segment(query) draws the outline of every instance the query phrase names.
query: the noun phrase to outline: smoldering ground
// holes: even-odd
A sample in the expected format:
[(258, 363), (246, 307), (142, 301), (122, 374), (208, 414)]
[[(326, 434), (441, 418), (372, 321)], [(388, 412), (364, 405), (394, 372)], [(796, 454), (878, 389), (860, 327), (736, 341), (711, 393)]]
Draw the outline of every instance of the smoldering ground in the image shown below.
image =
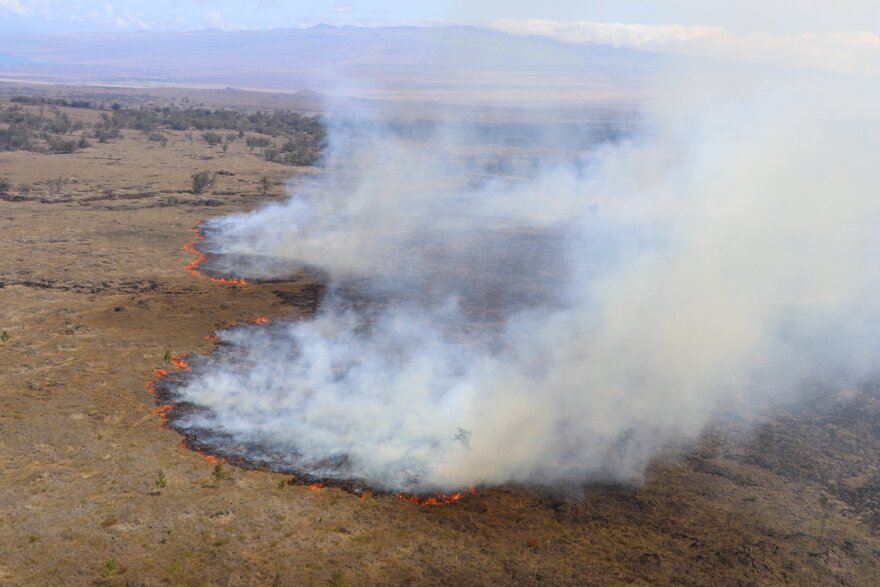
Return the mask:
[[(642, 128), (633, 137), (529, 155), (529, 162), (501, 176), (475, 162), (454, 125), (441, 125), (421, 139), (375, 129), (352, 138), (350, 129), (330, 129), (332, 157), (323, 178), (279, 204), (213, 221), (207, 226), (213, 250), (243, 259), (281, 259), (319, 268), (329, 277), (329, 295), (314, 319), (262, 328), (233, 329), (220, 335), (234, 350), (227, 360), (208, 362), (174, 393), (202, 409), (175, 422), (183, 430), (197, 430), (259, 461), (394, 490), (437, 491), (510, 482), (549, 484), (639, 478), (652, 457), (671, 443), (695, 437), (713, 418), (749, 418), (779, 402), (796, 401), (807, 382), (842, 389), (872, 376), (878, 348), (878, 220), (878, 121), (873, 111), (875, 84), (856, 79), (800, 79), (785, 85), (765, 81), (725, 85), (725, 78), (689, 80), (689, 93), (662, 91), (644, 108)], [(272, 272), (256, 260), (251, 272)]]

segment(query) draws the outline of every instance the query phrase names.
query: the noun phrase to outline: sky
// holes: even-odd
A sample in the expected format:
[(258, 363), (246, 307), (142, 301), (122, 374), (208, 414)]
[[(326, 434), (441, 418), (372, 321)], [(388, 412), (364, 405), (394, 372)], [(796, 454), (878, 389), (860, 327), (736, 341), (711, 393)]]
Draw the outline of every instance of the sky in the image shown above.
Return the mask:
[(295, 1), (271, 0), (86, 0), (72, 1), (50, 0), (0, 0), (0, 32), (15, 33), (197, 30), (211, 28), (227, 30), (303, 27), (321, 23), (361, 25), (459, 23), (485, 24), (500, 20), (521, 20), (578, 21), (654, 25), (714, 25), (736, 33), (763, 32), (782, 35), (814, 33), (866, 31), (880, 33), (880, 3), (875, 0), (801, 0), (795, 3), (790, 0), (594, 0), (575, 1), (567, 0), (427, 0), (419, 2), (404, 0), (301, 0)]

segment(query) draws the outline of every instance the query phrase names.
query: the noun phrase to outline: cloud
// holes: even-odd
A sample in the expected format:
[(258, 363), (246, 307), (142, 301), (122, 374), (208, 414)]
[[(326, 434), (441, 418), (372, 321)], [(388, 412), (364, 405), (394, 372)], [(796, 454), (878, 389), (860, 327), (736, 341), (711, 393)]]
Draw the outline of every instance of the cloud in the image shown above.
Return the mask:
[(782, 36), (765, 33), (737, 34), (717, 26), (650, 25), (580, 21), (567, 22), (535, 19), (518, 20), (508, 19), (492, 22), (489, 27), (513, 34), (545, 36), (569, 43), (591, 43), (672, 53), (790, 67), (817, 69), (847, 73), (880, 73), (880, 35), (872, 32), (843, 32), (809, 33)]
[(244, 30), (249, 27), (227, 20), (220, 11), (210, 11), (205, 16), (205, 21), (209, 27), (225, 30)]
[(334, 12), (343, 14), (351, 12), (353, 10), (353, 6), (348, 3), (337, 3), (334, 7)]
[(32, 13), (27, 5), (22, 3), (21, 0), (0, 0), (0, 11), (12, 13), (17, 16), (28, 16)]

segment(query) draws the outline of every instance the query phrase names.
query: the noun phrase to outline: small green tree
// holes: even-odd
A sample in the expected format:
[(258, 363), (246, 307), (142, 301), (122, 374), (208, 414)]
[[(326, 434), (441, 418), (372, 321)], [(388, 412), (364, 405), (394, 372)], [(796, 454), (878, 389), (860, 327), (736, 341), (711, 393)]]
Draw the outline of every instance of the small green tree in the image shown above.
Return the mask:
[(198, 194), (202, 193), (214, 184), (216, 180), (216, 174), (206, 171), (199, 171), (191, 175), (192, 183), (192, 194)]
[(0, 344), (1, 342), (4, 346), (5, 345), (7, 341), (11, 338), (7, 331), (3, 330), (0, 334)]

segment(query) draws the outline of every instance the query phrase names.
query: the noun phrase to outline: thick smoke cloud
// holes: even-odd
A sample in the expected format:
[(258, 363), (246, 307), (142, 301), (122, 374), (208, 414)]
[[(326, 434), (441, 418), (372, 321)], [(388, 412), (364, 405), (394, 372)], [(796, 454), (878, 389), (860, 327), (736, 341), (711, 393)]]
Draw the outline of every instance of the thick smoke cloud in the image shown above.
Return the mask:
[[(694, 438), (714, 417), (748, 417), (779, 402), (795, 401), (807, 386), (847, 387), (870, 375), (878, 350), (879, 135), (874, 84), (855, 79), (807, 81), (802, 78), (782, 84), (718, 78), (657, 91), (637, 135), (582, 151), (534, 149), (500, 179), (484, 173), (485, 146), (469, 144), (458, 125), (441, 125), (425, 141), (386, 131), (331, 130), (334, 157), (324, 176), (300, 191), (295, 183), (289, 201), (210, 223), (213, 244), (226, 254), (288, 259), (327, 271), (331, 295), (316, 318), (263, 330), (231, 330), (222, 337), (236, 346), (237, 360), (203, 369), (180, 391), (184, 399), (209, 409), (178, 423), (185, 428), (211, 429), (251, 448), (254, 458), (407, 491), (430, 491), (513, 482), (549, 484), (640, 478), (651, 458), (670, 445)], [(366, 304), (352, 303), (352, 291), (368, 299)]]

